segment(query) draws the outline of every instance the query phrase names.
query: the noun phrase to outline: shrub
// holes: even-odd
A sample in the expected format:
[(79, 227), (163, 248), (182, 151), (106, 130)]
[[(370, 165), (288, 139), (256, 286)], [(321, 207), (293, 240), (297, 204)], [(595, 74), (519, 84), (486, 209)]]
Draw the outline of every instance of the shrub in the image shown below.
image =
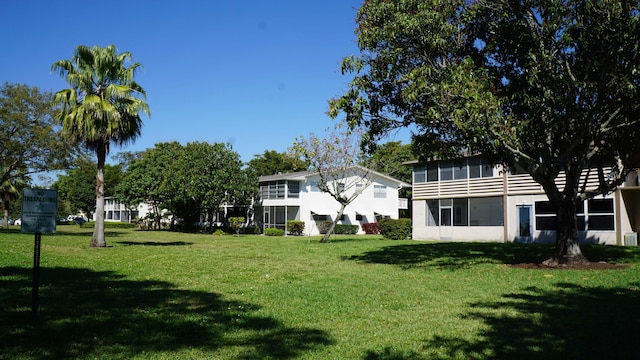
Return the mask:
[(304, 231), (305, 226), (305, 222), (304, 221), (294, 220), (288, 220), (286, 224), (287, 231), (291, 234), (294, 235), (302, 235)]
[(411, 219), (396, 219), (386, 218), (379, 221), (379, 226), (380, 232), (385, 238), (395, 240), (402, 240), (407, 238), (411, 236), (412, 226)]
[(239, 234), (241, 226), (245, 222), (245, 218), (243, 217), (231, 217), (227, 220), (229, 220), (229, 224), (236, 234), (237, 235)]
[(226, 235), (226, 232), (225, 231), (221, 229), (216, 229), (218, 230), (215, 230), (212, 234), (216, 236), (221, 236)]
[(372, 223), (363, 223), (362, 226), (363, 229), (366, 234), (380, 234), (380, 231), (379, 224), (376, 222)]
[[(117, 222), (105, 221), (104, 224), (104, 228), (114, 228), (127, 229), (134, 228), (137, 226), (134, 224), (122, 222)], [(79, 225), (82, 228), (94, 228), (95, 222), (93, 221), (89, 221)]]
[(264, 235), (267, 236), (283, 236), (284, 234), (284, 230), (276, 228), (268, 228), (264, 229)]
[(336, 224), (334, 230), (334, 234), (356, 234), (358, 231), (358, 225), (342, 224)]

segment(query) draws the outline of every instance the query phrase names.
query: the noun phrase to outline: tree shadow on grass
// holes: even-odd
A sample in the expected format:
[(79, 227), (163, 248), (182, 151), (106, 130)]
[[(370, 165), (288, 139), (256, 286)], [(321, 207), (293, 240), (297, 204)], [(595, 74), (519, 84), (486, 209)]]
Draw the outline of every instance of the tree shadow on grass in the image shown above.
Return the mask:
[[(454, 270), (464, 268), (483, 263), (510, 264), (531, 263), (539, 263), (550, 257), (554, 249), (553, 245), (506, 243), (464, 243), (458, 242), (434, 243), (430, 242), (389, 246), (361, 254), (343, 258), (343, 259), (370, 263), (396, 265), (406, 269), (421, 267), (431, 267)], [(588, 245), (582, 245), (583, 253), (592, 261), (621, 262), (640, 262), (640, 249), (616, 246)]]
[(40, 309), (39, 321), (31, 323), (31, 269), (6, 267), (0, 269), (0, 345), (0, 358), (62, 359), (67, 358), (128, 358), (149, 354), (184, 350), (202, 352), (230, 351), (237, 358), (295, 358), (306, 351), (334, 342), (326, 332), (316, 329), (287, 327), (276, 319), (259, 315), (259, 306), (250, 303), (225, 300), (220, 294), (179, 289), (170, 283), (158, 281), (132, 281), (113, 272), (97, 272), (87, 269), (41, 268)]
[(193, 243), (194, 242), (174, 241), (169, 241), (165, 242), (157, 241), (117, 241), (116, 243), (124, 245), (133, 246), (179, 246), (192, 245)]
[(436, 336), (425, 340), (419, 350), (404, 351), (395, 349), (391, 346), (381, 351), (369, 351), (363, 358), (368, 360), (433, 359), (612, 359), (636, 359), (638, 355), (638, 337), (640, 333), (640, 283), (633, 283), (626, 287), (585, 287), (567, 283), (561, 283), (550, 289), (527, 288), (515, 293), (503, 295), (498, 301), (478, 302), (471, 304), (468, 312), (460, 316), (462, 320), (480, 320), (483, 328), (470, 337)]

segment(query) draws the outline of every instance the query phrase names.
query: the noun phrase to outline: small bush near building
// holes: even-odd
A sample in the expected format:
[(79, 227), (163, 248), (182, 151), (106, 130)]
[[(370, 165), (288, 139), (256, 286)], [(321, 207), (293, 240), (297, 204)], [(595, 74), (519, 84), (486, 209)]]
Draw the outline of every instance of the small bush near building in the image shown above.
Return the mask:
[(334, 234), (356, 234), (358, 231), (358, 225), (342, 224), (336, 224), (334, 230)]
[(264, 235), (267, 236), (283, 236), (284, 234), (284, 230), (276, 228), (268, 228), (264, 229)]
[(412, 224), (411, 219), (401, 218), (403, 219), (395, 219), (387, 218), (379, 221), (380, 232), (385, 238), (395, 240), (402, 240), (410, 237), (412, 230)]
[(228, 220), (230, 226), (236, 234), (237, 235), (239, 235), (240, 231), (241, 228), (245, 221), (245, 217), (230, 217)]
[(305, 226), (305, 222), (304, 221), (294, 220), (288, 220), (286, 224), (287, 232), (288, 230), (289, 234), (296, 235), (302, 235), (304, 231)]
[(221, 236), (226, 235), (226, 232), (224, 230), (220, 229), (217, 229), (211, 234), (217, 236)]
[(380, 234), (380, 231), (379, 224), (376, 222), (372, 223), (363, 223), (362, 226), (363, 229), (366, 234)]

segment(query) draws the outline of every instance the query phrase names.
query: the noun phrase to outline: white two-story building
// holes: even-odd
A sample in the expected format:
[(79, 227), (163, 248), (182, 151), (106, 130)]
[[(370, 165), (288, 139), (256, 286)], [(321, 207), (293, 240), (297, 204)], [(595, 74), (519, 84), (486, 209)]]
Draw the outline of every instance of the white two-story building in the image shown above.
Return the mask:
[[(256, 208), (256, 220), (261, 221), (262, 228), (275, 228), (286, 229), (287, 220), (299, 220), (305, 222), (305, 235), (319, 235), (318, 222), (334, 220), (340, 208), (340, 204), (328, 194), (318, 188), (319, 176), (317, 172), (305, 171), (264, 176), (259, 178), (260, 192), (260, 199), (259, 204)], [(411, 185), (383, 174), (371, 171), (372, 181), (353, 202), (346, 207), (343, 215), (338, 223), (345, 224), (359, 225), (359, 233), (364, 233), (361, 224), (376, 222), (382, 218), (398, 218), (399, 209), (405, 209), (409, 206), (407, 199), (399, 199), (398, 189)], [(353, 183), (357, 186), (365, 186), (366, 181), (359, 182), (357, 178), (350, 177), (343, 180), (348, 183)]]
[[(480, 157), (470, 157), (457, 164), (450, 161), (415, 162), (406, 163), (413, 168), (412, 206), (413, 240), (448, 240), (461, 241), (538, 242), (547, 243), (555, 241), (556, 216), (541, 186), (533, 180), (528, 173), (514, 174), (503, 171), (500, 167), (484, 164)], [(625, 183), (613, 193), (584, 201), (578, 209), (578, 225), (580, 241), (586, 243), (629, 245), (634, 241), (634, 232), (640, 228), (640, 189), (637, 172), (632, 172)], [(598, 185), (596, 172), (591, 172), (587, 181), (587, 188), (594, 188)], [(557, 180), (559, 184), (564, 183), (562, 174)]]

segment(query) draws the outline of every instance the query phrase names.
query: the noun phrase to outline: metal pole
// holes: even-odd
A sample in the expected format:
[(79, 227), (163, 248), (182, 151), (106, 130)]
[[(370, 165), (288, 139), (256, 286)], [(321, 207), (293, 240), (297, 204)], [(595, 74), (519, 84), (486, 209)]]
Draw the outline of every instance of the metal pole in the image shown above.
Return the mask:
[(40, 258), (41, 240), (41, 236), (40, 232), (35, 234), (34, 249), (33, 275), (32, 298), (32, 318), (35, 322), (38, 318), (38, 308), (39, 286)]

